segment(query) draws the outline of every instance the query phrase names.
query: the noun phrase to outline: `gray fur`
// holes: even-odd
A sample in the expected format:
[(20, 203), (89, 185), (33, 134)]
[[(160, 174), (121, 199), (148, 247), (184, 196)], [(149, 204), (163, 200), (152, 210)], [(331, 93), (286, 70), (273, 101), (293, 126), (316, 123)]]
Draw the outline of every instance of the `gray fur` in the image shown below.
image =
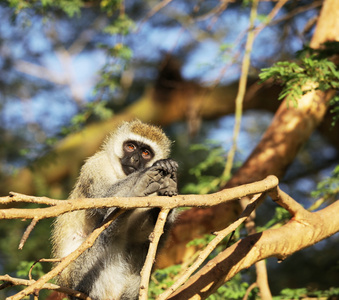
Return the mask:
[[(137, 299), (140, 282), (140, 272), (145, 260), (149, 244), (149, 235), (153, 230), (160, 208), (139, 208), (127, 211), (118, 217), (99, 237), (93, 246), (84, 253), (60, 274), (59, 284), (87, 293), (93, 300), (124, 300)], [(147, 164), (145, 169), (136, 171), (127, 176), (121, 171), (120, 158), (116, 153), (124, 141), (123, 137), (128, 134), (127, 125), (123, 124), (123, 136), (119, 132), (112, 135), (106, 143), (102, 151), (90, 158), (83, 167), (76, 185), (70, 198), (97, 198), (114, 196), (131, 197), (146, 196), (155, 194), (172, 196), (177, 194), (177, 162), (167, 158), (169, 149), (158, 146), (161, 154), (155, 152), (155, 158)], [(54, 243), (54, 257), (64, 257), (76, 249), (94, 229), (100, 225), (109, 215), (120, 209), (114, 207), (106, 209), (95, 209), (84, 211), (78, 211), (59, 216), (56, 220), (52, 238)], [(176, 213), (173, 209), (169, 214), (165, 229), (165, 233), (161, 239), (162, 245), (166, 237), (169, 228), (176, 218)], [(154, 150), (157, 141), (153, 140), (149, 142)], [(147, 137), (141, 137), (143, 143), (148, 142)], [(150, 126), (141, 122), (139, 126)], [(135, 131), (131, 135), (136, 138)], [(114, 144), (114, 138), (119, 145)], [(170, 142), (165, 141), (168, 147)]]

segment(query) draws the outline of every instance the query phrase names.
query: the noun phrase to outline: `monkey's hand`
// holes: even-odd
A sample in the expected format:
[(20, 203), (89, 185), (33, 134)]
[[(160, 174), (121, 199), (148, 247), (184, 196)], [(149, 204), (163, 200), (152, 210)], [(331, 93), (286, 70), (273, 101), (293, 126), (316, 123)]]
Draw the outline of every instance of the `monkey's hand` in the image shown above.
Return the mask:
[(162, 184), (160, 188), (157, 193), (158, 195), (163, 196), (174, 196), (178, 194), (177, 185), (177, 181), (170, 176), (172, 175), (167, 175), (164, 179)]
[(169, 175), (173, 176), (173, 180), (175, 176), (175, 180), (178, 167), (178, 163), (175, 161), (171, 159), (161, 159), (163, 160), (159, 160), (154, 163), (153, 166), (157, 166), (161, 167), (162, 171), (164, 174), (164, 176)]
[(178, 165), (175, 161), (170, 159), (160, 160), (154, 163), (154, 165), (149, 168), (144, 170), (141, 172), (134, 188), (133, 194), (136, 196), (145, 196), (150, 195), (154, 193), (161, 195), (166, 195), (171, 196), (177, 194), (177, 177), (176, 173)]
[(175, 161), (171, 159), (162, 159), (164, 160), (159, 160), (154, 163), (153, 166), (157, 166), (161, 167), (163, 177), (163, 181), (159, 190), (158, 191), (158, 195), (162, 195), (171, 196), (176, 195), (178, 194), (177, 185), (177, 175), (178, 163)]

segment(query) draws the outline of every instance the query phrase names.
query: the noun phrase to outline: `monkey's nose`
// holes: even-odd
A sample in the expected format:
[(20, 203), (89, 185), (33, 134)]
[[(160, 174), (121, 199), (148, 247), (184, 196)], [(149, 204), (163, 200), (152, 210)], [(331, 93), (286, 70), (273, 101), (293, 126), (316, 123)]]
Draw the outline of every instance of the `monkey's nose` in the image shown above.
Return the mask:
[(131, 161), (132, 165), (136, 167), (138, 170), (141, 161), (140, 157), (138, 155), (134, 155), (131, 159)]

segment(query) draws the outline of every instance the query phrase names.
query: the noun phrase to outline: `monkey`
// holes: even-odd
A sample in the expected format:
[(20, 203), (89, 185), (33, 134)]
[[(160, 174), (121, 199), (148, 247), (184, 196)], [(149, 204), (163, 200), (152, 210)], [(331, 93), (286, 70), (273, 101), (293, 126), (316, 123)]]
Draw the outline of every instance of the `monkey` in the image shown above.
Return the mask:
[[(68, 199), (112, 197), (110, 196), (133, 197), (155, 195), (163, 195), (170, 196), (177, 195), (177, 162), (169, 158), (171, 142), (160, 128), (136, 120), (129, 122), (125, 122), (114, 131), (106, 140), (99, 151), (87, 160), (82, 167), (77, 182)], [(140, 273), (146, 257), (149, 245), (149, 236), (153, 229), (161, 208), (135, 208), (127, 211), (118, 216), (105, 231), (101, 233), (95, 243), (58, 275), (57, 282), (61, 285), (87, 294), (94, 300), (128, 300), (137, 299), (140, 282)], [(88, 235), (110, 215), (118, 211), (117, 207), (107, 208), (82, 210), (71, 212), (58, 216), (55, 221), (52, 233), (53, 254), (54, 258), (63, 258), (78, 248)], [(168, 216), (160, 243), (163, 244), (170, 228), (177, 217), (177, 212), (173, 208)]]

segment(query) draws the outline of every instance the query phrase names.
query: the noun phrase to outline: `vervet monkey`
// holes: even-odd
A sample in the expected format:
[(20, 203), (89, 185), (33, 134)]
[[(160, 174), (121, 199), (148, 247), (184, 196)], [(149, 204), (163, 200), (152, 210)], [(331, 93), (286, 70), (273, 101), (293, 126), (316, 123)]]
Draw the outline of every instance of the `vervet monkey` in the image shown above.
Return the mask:
[[(153, 194), (173, 196), (177, 194), (177, 170), (178, 164), (173, 160), (168, 158), (171, 143), (162, 130), (157, 127), (145, 124), (139, 121), (125, 122), (108, 137), (101, 150), (87, 160), (82, 168), (77, 182), (71, 194), (69, 199), (84, 198), (97, 198), (115, 196), (145, 196)], [(93, 246), (82, 254), (63, 271), (58, 277), (59, 284), (88, 294), (94, 300), (118, 300), (137, 299), (140, 282), (140, 272), (144, 263), (149, 245), (149, 235), (153, 230), (160, 208), (138, 208), (129, 210), (118, 217), (98, 238)], [(63, 258), (78, 248), (90, 233), (109, 215), (118, 208), (81, 210), (64, 214), (56, 218), (52, 237), (54, 258)], [(174, 221), (176, 213), (173, 209), (168, 216), (165, 232)]]

